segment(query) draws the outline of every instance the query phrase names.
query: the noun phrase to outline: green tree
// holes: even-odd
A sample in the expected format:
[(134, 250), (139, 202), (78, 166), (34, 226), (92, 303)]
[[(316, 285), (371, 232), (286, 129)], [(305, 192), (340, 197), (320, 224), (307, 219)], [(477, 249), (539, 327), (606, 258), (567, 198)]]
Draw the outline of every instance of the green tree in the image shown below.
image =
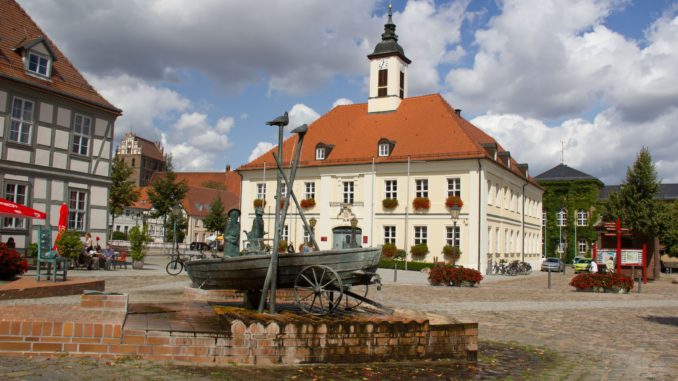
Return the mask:
[[(168, 216), (172, 214), (174, 208), (179, 206), (186, 195), (188, 191), (188, 186), (185, 180), (181, 181), (177, 181), (176, 174), (173, 170), (171, 156), (167, 156), (167, 171), (164, 176), (157, 176), (148, 190), (148, 197), (153, 206), (153, 210), (151, 214), (152, 219), (162, 217), (164, 226), (167, 226), (167, 222)], [(168, 230), (165, 228), (165, 242), (170, 241), (168, 237)]]
[(666, 227), (667, 210), (664, 204), (655, 199), (660, 187), (660, 183), (657, 179), (656, 169), (648, 149), (643, 146), (632, 166), (627, 169), (626, 177), (620, 187), (619, 191), (611, 193), (604, 207), (604, 219), (608, 221), (614, 221), (620, 216), (622, 226), (630, 229), (635, 233), (650, 238), (657, 237)]
[(167, 242), (174, 242), (174, 223), (176, 219), (177, 244), (184, 242), (188, 225), (188, 221), (183, 212), (179, 212), (177, 213), (171, 213), (168, 218), (164, 226), (165, 226), (166, 238)]
[(130, 178), (133, 169), (127, 165), (120, 157), (116, 156), (113, 162), (111, 176), (112, 184), (111, 182), (109, 201), (109, 211), (111, 214), (112, 220), (111, 227), (114, 226), (115, 218), (123, 213), (125, 207), (127, 207), (131, 205), (139, 199), (139, 191), (134, 188), (134, 183)]
[(664, 245), (667, 254), (674, 257), (678, 257), (678, 201), (677, 201), (670, 204), (666, 209), (666, 216), (665, 221), (666, 229), (662, 233), (660, 240), (661, 244)]
[(78, 257), (85, 248), (83, 243), (78, 232), (74, 230), (66, 230), (60, 237), (58, 241), (56, 241), (56, 245), (59, 252), (62, 256), (73, 259)]
[(227, 222), (228, 217), (226, 215), (224, 206), (221, 201), (220, 197), (216, 197), (213, 201), (210, 206), (210, 213), (205, 217), (203, 221), (205, 228), (210, 231), (217, 232), (224, 232)]

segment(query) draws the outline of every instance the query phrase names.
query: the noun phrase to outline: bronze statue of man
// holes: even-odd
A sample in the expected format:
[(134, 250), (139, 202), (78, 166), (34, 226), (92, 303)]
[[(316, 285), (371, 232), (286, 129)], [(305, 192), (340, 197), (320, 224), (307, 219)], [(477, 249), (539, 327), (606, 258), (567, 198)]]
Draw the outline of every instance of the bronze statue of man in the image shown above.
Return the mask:
[(240, 210), (235, 208), (228, 211), (228, 221), (224, 236), (225, 247), (224, 250), (224, 257), (234, 257), (239, 256), (240, 252), (239, 248), (240, 232)]

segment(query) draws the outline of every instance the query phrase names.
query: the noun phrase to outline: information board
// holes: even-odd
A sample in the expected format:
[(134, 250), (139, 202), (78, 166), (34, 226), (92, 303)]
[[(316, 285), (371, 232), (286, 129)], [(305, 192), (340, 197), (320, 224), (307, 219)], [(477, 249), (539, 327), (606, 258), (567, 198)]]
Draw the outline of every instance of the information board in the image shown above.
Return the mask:
[(642, 265), (642, 260), (643, 250), (638, 250), (626, 249), (621, 251), (621, 264), (624, 266), (638, 265)]
[(596, 259), (596, 263), (599, 264), (605, 264), (605, 263), (610, 256), (612, 257), (616, 264), (616, 249), (598, 249), (597, 252)]

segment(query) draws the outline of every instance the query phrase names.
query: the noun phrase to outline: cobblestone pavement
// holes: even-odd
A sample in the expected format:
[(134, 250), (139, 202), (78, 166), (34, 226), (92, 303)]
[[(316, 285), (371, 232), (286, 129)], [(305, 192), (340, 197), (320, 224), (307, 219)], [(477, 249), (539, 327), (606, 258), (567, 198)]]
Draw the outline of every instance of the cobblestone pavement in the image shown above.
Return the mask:
[[(432, 287), (427, 285), (425, 274), (411, 272), (406, 274), (399, 273), (399, 282), (385, 282), (381, 292), (371, 291), (370, 296), (379, 301), (402, 310), (428, 314), (434, 321), (479, 321), (480, 359), (478, 367), (460, 369), (444, 364), (415, 364), (406, 369), (369, 364), (391, 370), (385, 373), (376, 372), (365, 366), (342, 367), (330, 366), (270, 368), (238, 367), (215, 368), (176, 367), (130, 359), (114, 362), (88, 359), (61, 357), (52, 359), (0, 357), (0, 378), (12, 380), (50, 380), (73, 379), (121, 380), (264, 379), (512, 379), (601, 380), (678, 380), (678, 284), (671, 283), (678, 275), (649, 283), (640, 294), (635, 292), (627, 295), (579, 293), (567, 284), (573, 275), (552, 274), (552, 289), (547, 289), (547, 273), (536, 272), (529, 276), (513, 277), (490, 276), (475, 288)], [(183, 288), (190, 282), (185, 275), (173, 277), (164, 274), (165, 257), (149, 259), (148, 269), (141, 272), (134, 270), (84, 272), (83, 276), (104, 276), (108, 291), (129, 292), (131, 302), (172, 302), (182, 300)], [(79, 304), (79, 296), (37, 299), (0, 301), (0, 314), (3, 304)]]

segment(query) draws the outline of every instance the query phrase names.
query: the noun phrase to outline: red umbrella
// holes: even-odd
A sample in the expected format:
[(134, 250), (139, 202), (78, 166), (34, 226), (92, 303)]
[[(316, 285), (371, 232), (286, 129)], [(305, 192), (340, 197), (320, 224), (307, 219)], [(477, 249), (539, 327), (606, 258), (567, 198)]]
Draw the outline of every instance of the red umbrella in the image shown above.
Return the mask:
[(62, 234), (66, 231), (68, 222), (69, 209), (66, 203), (62, 203), (60, 209), (58, 225), (58, 232), (57, 236), (55, 240), (55, 244), (54, 249), (56, 249), (56, 243), (60, 238)]
[(16, 217), (24, 217), (40, 219), (45, 219), (46, 215), (45, 213), (28, 207), (23, 205), (12, 202), (2, 198), (0, 198), (0, 215)]

